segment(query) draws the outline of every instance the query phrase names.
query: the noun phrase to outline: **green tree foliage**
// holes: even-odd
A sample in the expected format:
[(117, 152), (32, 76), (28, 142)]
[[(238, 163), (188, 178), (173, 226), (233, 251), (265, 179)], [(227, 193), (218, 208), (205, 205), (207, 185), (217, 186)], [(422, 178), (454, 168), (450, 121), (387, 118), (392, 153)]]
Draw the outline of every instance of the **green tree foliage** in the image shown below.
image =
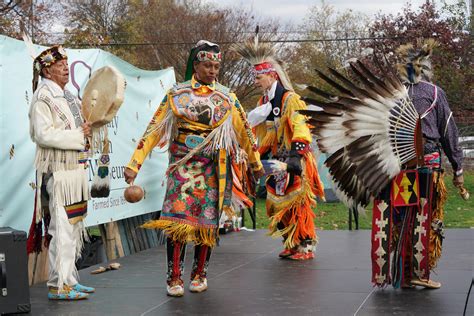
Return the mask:
[(296, 45), (293, 55), (288, 58), (290, 62), (289, 73), (292, 80), (296, 84), (301, 83), (310, 84), (318, 86), (325, 86), (325, 83), (319, 79), (314, 70), (316, 68), (323, 70), (328, 66), (344, 71), (343, 67), (348, 59), (361, 55), (361, 46), (359, 41), (350, 40), (366, 36), (368, 20), (368, 17), (364, 14), (348, 10), (341, 12), (335, 10), (334, 6), (330, 5), (322, 0), (319, 5), (314, 5), (309, 11), (302, 24), (299, 28), (306, 35), (306, 41)]
[[(135, 35), (129, 27), (130, 23), (128, 16), (130, 12), (130, 5), (128, 0), (71, 0), (61, 4), (62, 10), (65, 14), (65, 19), (64, 24), (66, 25), (64, 42), (66, 46), (79, 47), (87, 46), (92, 47), (100, 45), (115, 43), (126, 42), (133, 38)], [(133, 63), (133, 48), (131, 54), (129, 48), (125, 50), (111, 46), (106, 48), (111, 52), (125, 59), (130, 59)]]

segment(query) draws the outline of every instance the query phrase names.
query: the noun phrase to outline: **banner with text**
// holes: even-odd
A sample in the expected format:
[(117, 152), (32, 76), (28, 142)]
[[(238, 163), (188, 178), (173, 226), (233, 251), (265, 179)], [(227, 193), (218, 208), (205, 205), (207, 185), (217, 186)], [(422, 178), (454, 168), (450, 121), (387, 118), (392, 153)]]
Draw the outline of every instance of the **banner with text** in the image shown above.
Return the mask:
[[(174, 70), (171, 68), (159, 71), (147, 71), (139, 69), (111, 54), (98, 49), (66, 49), (70, 71), (70, 80), (67, 87), (72, 93), (81, 96), (91, 72), (106, 65), (112, 65), (123, 74), (127, 82), (125, 100), (118, 113), (108, 126), (111, 145), (109, 173), (111, 180), (111, 192), (109, 197), (90, 200), (86, 225), (90, 226), (143, 214), (161, 209), (165, 191), (165, 172), (168, 162), (168, 154), (156, 147), (144, 164), (135, 182), (145, 190), (144, 200), (134, 204), (127, 203), (123, 197), (123, 192), (127, 185), (124, 180), (124, 167), (128, 162), (140, 138), (157, 107), (167, 91), (175, 81)], [(29, 137), (29, 125), (28, 112), (32, 95), (32, 60), (23, 41), (19, 41), (5, 36), (0, 36), (0, 171), (2, 178), (0, 189), (0, 227), (10, 226), (16, 229), (27, 231), (32, 219), (35, 181), (35, 173), (33, 165), (36, 147)], [(89, 162), (89, 179), (91, 182), (97, 169), (97, 153)], [(47, 47), (35, 45), (36, 53), (38, 54)]]

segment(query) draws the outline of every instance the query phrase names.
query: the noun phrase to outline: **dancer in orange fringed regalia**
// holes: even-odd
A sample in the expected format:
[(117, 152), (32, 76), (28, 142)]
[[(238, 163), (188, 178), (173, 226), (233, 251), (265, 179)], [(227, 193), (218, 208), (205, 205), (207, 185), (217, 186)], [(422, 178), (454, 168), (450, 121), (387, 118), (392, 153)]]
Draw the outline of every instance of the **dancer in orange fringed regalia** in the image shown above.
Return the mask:
[[(267, 198), (266, 202), (267, 214), (270, 218), (270, 235), (274, 237), (284, 237), (284, 249), (278, 257), (296, 260), (314, 259), (314, 251), (317, 240), (314, 222), (315, 216), (313, 209), (316, 205), (316, 197), (324, 198), (324, 189), (318, 173), (316, 160), (311, 149), (312, 136), (303, 116), (296, 111), (306, 109), (306, 105), (294, 91), (286, 73), (283, 69), (280, 61), (275, 58), (274, 48), (267, 43), (259, 43), (257, 38), (242, 44), (235, 44), (233, 49), (253, 65), (252, 71), (255, 78), (255, 85), (264, 92), (256, 108), (249, 113), (249, 123), (254, 129), (262, 160), (269, 174), (266, 179)], [(278, 164), (277, 161), (286, 163), (286, 169), (284, 164)]]

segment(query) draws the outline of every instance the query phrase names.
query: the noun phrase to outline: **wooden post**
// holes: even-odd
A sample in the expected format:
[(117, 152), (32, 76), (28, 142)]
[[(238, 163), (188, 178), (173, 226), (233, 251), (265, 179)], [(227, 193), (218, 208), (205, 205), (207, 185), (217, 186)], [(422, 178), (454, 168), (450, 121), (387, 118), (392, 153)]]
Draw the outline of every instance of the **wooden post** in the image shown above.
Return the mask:
[(117, 222), (111, 222), (109, 223), (98, 225), (101, 232), (102, 239), (105, 246), (107, 258), (109, 262), (110, 261), (115, 259), (119, 257), (124, 257), (124, 251), (118, 227)]
[(117, 253), (118, 253), (118, 257), (123, 257), (125, 256), (122, 242), (117, 222), (113, 222), (114, 226), (114, 235)]
[(113, 230), (113, 221), (112, 223), (108, 223), (99, 225), (99, 228), (101, 232), (101, 236), (104, 244), (108, 261), (110, 261), (117, 258), (115, 247), (116, 248), (115, 244), (115, 240)]
[(107, 243), (106, 246), (106, 250), (107, 256), (109, 261), (117, 258), (116, 245), (115, 235), (114, 230), (114, 222), (110, 222), (105, 224), (106, 234)]
[(39, 254), (33, 253), (29, 254), (28, 261), (28, 266), (29, 284), (32, 285), (38, 283), (44, 282), (44, 281), (48, 280), (49, 271), (48, 254), (48, 249), (44, 247), (44, 242), (42, 242), (42, 250)]

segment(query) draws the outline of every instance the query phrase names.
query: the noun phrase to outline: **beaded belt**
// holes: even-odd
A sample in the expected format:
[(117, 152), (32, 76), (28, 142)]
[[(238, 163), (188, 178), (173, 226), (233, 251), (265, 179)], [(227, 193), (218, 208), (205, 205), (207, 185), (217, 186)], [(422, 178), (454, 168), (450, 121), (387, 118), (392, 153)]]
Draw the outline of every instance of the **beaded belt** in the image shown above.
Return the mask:
[(435, 153), (432, 153), (424, 155), (424, 164), (428, 166), (430, 166), (434, 168), (440, 168), (441, 166), (441, 157), (439, 153), (437, 152), (433, 152)]
[(184, 144), (189, 148), (192, 149), (196, 147), (203, 142), (206, 136), (204, 135), (198, 135), (188, 134), (180, 133), (176, 139), (176, 141), (177, 141)]

